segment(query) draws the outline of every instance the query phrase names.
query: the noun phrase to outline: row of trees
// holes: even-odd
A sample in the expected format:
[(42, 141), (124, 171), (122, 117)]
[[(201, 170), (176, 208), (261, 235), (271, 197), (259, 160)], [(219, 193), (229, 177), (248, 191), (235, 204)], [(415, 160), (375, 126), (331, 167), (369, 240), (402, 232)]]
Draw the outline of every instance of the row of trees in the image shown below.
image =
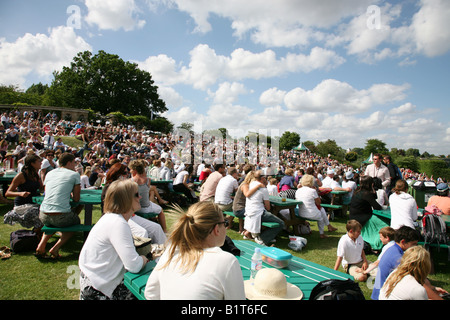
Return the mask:
[(158, 129), (153, 131), (170, 132), (173, 126), (167, 119), (157, 116), (168, 110), (164, 101), (160, 98), (150, 73), (139, 69), (137, 64), (122, 60), (119, 56), (101, 51), (94, 55), (90, 51), (78, 52), (69, 66), (65, 66), (59, 71), (53, 73), (54, 78), (50, 85), (34, 84), (24, 92), (13, 86), (0, 86), (0, 103), (5, 104), (56, 106), (92, 110), (91, 114), (107, 115), (113, 113), (121, 113), (125, 116), (128, 123), (135, 120), (132, 116), (141, 116), (138, 122), (147, 125), (150, 120), (161, 118), (157, 121)]

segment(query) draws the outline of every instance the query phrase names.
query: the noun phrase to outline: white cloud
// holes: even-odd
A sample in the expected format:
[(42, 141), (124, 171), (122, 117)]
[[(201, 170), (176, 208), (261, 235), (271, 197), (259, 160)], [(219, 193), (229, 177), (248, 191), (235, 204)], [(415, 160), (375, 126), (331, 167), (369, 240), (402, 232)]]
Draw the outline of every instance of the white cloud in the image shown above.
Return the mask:
[(405, 115), (410, 114), (415, 112), (416, 108), (416, 106), (409, 102), (408, 102), (396, 108), (391, 109), (389, 112), (389, 114), (394, 115)]
[(450, 8), (450, 1), (446, 0), (421, 0), (421, 9), (414, 15), (411, 27), (416, 40), (417, 50), (424, 53), (427, 56), (432, 57), (444, 54), (450, 50), (450, 30), (449, 26)]
[(158, 86), (158, 93), (160, 97), (163, 101), (165, 101), (167, 107), (170, 108), (177, 108), (182, 106), (184, 101), (182, 96), (174, 89), (170, 87)]
[(260, 96), (259, 100), (260, 104), (267, 106), (275, 106), (280, 104), (283, 103), (285, 95), (286, 95), (286, 91), (280, 90), (276, 88), (272, 88), (263, 92)]
[(85, 4), (88, 9), (88, 13), (85, 19), (88, 24), (93, 25), (93, 24), (97, 25), (100, 30), (115, 30), (124, 29), (125, 31), (129, 31), (142, 28), (145, 24), (145, 20), (139, 20), (137, 17), (139, 10), (134, 0), (116, 0), (112, 1), (94, 0), (85, 0)]
[(59, 70), (64, 66), (69, 65), (73, 58), (79, 51), (92, 50), (91, 46), (81, 37), (76, 35), (73, 29), (69, 27), (60, 26), (49, 30), (49, 35), (38, 33), (34, 35), (27, 32), (23, 37), (18, 38), (15, 42), (7, 42), (0, 39), (0, 83), (24, 86), (27, 76), (34, 73), (48, 81), (53, 71)]
[(255, 53), (241, 48), (235, 49), (229, 56), (219, 55), (206, 44), (200, 44), (190, 51), (190, 61), (188, 66), (179, 66), (174, 59), (162, 54), (157, 56), (148, 57), (144, 62), (138, 62), (139, 66), (151, 73), (155, 81), (168, 85), (182, 83), (191, 85), (196, 89), (205, 90), (220, 80), (238, 81), (246, 79), (259, 79), (275, 77), (279, 77), (289, 73), (300, 72), (308, 73), (314, 70), (327, 70), (335, 68), (346, 61), (341, 57), (332, 51), (316, 47), (312, 49), (309, 55), (288, 53), (285, 57), (278, 58), (273, 50), (267, 50), (259, 53)]
[(326, 79), (310, 90), (306, 90), (298, 87), (286, 93), (284, 101), (288, 109), (294, 110), (331, 112), (358, 113), (366, 111), (376, 104), (384, 104), (393, 101), (403, 100), (406, 96), (403, 92), (410, 87), (408, 84), (398, 86), (390, 84), (376, 84), (366, 90), (358, 90), (351, 86), (350, 84), (333, 79)]

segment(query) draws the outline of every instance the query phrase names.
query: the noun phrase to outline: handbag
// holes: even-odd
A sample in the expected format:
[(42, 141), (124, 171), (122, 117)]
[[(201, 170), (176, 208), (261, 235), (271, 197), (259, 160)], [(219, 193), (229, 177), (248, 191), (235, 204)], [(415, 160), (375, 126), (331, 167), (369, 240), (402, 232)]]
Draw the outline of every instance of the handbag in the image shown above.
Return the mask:
[(152, 260), (152, 242), (151, 238), (147, 238), (133, 235), (133, 239), (136, 250), (139, 255), (142, 255), (146, 256), (149, 260)]

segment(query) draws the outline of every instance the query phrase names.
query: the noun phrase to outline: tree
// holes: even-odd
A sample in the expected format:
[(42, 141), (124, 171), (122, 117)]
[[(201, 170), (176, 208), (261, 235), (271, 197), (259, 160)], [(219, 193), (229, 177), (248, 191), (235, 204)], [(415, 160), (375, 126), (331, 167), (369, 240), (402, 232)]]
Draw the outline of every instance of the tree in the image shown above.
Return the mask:
[(350, 161), (348, 162), (353, 162), (357, 160), (358, 154), (356, 152), (352, 151), (351, 151), (345, 154), (345, 160)]
[(303, 144), (311, 151), (309, 152), (316, 153), (317, 150), (316, 149), (315, 143), (313, 141), (307, 140), (309, 141), (304, 141)]
[(364, 149), (364, 156), (368, 156), (372, 153), (377, 153), (384, 154), (388, 153), (388, 149), (386, 148), (386, 144), (380, 140), (376, 139), (368, 139), (366, 143), (366, 145)]
[(330, 155), (335, 159), (339, 161), (343, 160), (345, 156), (345, 152), (342, 148), (338, 146), (335, 140), (328, 139), (327, 141), (322, 141), (318, 143), (316, 148), (319, 155), (323, 157), (328, 157), (328, 155)]
[(78, 53), (69, 67), (63, 67), (62, 72), (54, 71), (54, 78), (47, 92), (48, 103), (56, 106), (86, 109), (90, 108), (105, 115), (111, 112), (121, 112), (125, 115), (139, 115), (150, 116), (151, 112), (158, 113), (167, 111), (165, 102), (160, 99), (150, 73), (139, 69), (137, 64), (123, 61), (119, 56), (100, 51), (94, 56), (88, 51)]
[(300, 136), (298, 133), (294, 132), (285, 131), (281, 137), (279, 141), (279, 146), (280, 150), (290, 150), (300, 144)]

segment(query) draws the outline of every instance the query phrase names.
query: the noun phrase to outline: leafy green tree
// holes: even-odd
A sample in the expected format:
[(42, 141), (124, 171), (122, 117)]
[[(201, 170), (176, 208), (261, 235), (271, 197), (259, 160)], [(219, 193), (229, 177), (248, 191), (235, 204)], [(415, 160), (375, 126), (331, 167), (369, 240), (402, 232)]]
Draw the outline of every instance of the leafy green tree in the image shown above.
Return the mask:
[(48, 103), (56, 106), (86, 109), (90, 108), (103, 114), (107, 114), (111, 112), (121, 112), (125, 115), (141, 115), (150, 116), (150, 112), (157, 113), (167, 111), (165, 102), (160, 99), (150, 73), (139, 69), (137, 64), (124, 61), (117, 55), (109, 54), (101, 50), (95, 56), (89, 51), (79, 52), (69, 67), (63, 67), (62, 71), (54, 71), (54, 78), (47, 92), (48, 98)]
[(372, 153), (379, 153), (384, 154), (388, 153), (388, 150), (385, 143), (378, 139), (369, 139), (366, 141), (366, 145), (364, 149), (364, 156), (368, 156)]
[(350, 161), (348, 162), (353, 162), (357, 160), (358, 156), (357, 152), (351, 151), (345, 154), (345, 160)]
[(300, 136), (298, 133), (294, 132), (285, 131), (281, 137), (279, 141), (279, 146), (280, 150), (290, 150), (300, 144)]
[(313, 141), (307, 140), (309, 141), (304, 141), (303, 144), (311, 151), (309, 152), (316, 153), (317, 150), (316, 149), (315, 143)]
[(317, 145), (317, 153), (321, 156), (326, 158), (329, 154), (333, 158), (339, 161), (340, 161), (344, 160), (345, 154), (344, 150), (340, 147), (337, 144), (335, 140), (328, 139), (327, 141), (320, 141)]

